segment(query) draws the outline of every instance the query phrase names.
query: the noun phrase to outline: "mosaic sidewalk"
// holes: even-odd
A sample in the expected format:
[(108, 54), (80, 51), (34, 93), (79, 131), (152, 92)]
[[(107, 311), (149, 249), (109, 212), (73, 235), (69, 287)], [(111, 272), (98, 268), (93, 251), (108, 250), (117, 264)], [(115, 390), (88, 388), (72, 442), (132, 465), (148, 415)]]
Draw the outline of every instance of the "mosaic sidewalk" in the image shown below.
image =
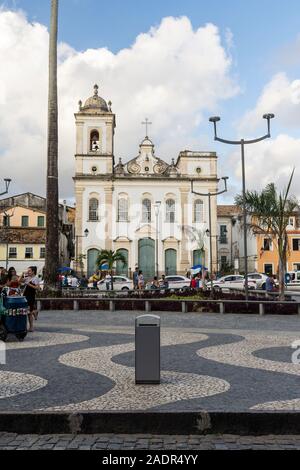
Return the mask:
[(37, 331), (28, 335), (24, 342), (20, 343), (13, 338), (7, 343), (7, 365), (0, 365), (0, 412), (11, 411), (106, 411), (115, 410), (188, 411), (215, 410), (238, 411), (261, 410), (289, 410), (300, 411), (300, 391), (299, 387), (300, 365), (292, 362), (292, 356), (300, 357), (292, 346), (294, 342), (300, 340), (300, 317), (241, 315), (217, 315), (160, 313), (162, 321), (161, 385), (134, 385), (134, 319), (137, 313), (127, 312), (41, 312), (36, 327)]

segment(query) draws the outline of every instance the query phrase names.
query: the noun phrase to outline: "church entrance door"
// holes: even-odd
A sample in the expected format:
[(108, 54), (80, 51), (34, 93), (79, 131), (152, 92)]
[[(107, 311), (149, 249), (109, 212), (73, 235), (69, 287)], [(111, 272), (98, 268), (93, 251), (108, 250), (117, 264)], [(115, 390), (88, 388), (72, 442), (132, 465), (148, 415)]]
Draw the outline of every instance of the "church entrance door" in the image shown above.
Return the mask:
[(98, 270), (98, 266), (96, 266), (96, 261), (98, 256), (100, 252), (98, 249), (90, 249), (89, 251), (88, 249), (87, 262), (87, 273), (88, 277), (89, 277)]
[(139, 270), (142, 270), (145, 279), (152, 279), (155, 274), (155, 241), (150, 238), (145, 238), (138, 241), (138, 262)]
[(165, 252), (165, 274), (168, 275), (176, 275), (177, 273), (177, 253), (175, 249), (167, 249)]

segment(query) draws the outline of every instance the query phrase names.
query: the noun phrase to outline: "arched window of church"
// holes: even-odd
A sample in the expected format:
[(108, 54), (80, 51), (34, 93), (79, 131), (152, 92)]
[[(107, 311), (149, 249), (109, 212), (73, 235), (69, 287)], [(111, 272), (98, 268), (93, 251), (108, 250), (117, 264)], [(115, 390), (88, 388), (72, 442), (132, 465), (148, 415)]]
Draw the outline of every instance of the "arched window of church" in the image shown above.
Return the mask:
[(166, 202), (166, 222), (173, 223), (175, 222), (175, 201), (172, 199), (168, 199)]
[(199, 199), (194, 202), (194, 221), (195, 223), (199, 223), (203, 222), (204, 216), (204, 210), (203, 201)]
[(89, 201), (89, 221), (98, 221), (99, 219), (98, 211), (99, 207), (99, 201), (95, 198), (91, 198)]
[(100, 142), (99, 133), (97, 130), (93, 130), (90, 135), (90, 151), (95, 152), (101, 151), (100, 150)]
[(144, 199), (142, 203), (142, 222), (146, 223), (151, 222), (151, 201), (148, 199)]
[(127, 222), (128, 220), (128, 200), (125, 198), (120, 198), (118, 202), (118, 221), (121, 222)]

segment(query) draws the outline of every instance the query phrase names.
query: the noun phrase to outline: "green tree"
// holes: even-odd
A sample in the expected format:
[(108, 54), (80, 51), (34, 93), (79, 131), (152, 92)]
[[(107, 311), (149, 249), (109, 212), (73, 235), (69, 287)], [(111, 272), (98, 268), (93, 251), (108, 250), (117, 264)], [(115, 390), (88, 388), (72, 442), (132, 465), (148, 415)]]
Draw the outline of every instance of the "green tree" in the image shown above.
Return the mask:
[(58, 196), (58, 114), (57, 91), (57, 43), (58, 21), (58, 0), (51, 0), (51, 17), (49, 45), (49, 80), (48, 103), (48, 138), (47, 161), (47, 216), (46, 239), (46, 251), (44, 277), (46, 289), (50, 290), (55, 289), (57, 271), (59, 259), (59, 235)]
[(120, 261), (125, 265), (127, 261), (124, 255), (118, 251), (106, 250), (101, 250), (98, 256), (96, 261), (96, 265), (100, 267), (104, 264), (108, 264), (108, 269), (110, 273), (111, 277), (111, 288), (113, 291), (113, 270), (114, 266), (117, 261)]
[[(247, 226), (252, 233), (263, 234), (272, 238), (274, 244), (278, 251), (279, 262), (278, 267), (280, 299), (284, 298), (285, 277), (288, 249), (288, 240), (287, 227), (289, 224), (289, 217), (294, 214), (299, 207), (299, 203), (295, 197), (289, 195), (290, 189), (294, 173), (294, 169), (289, 180), (287, 188), (283, 192), (278, 192), (274, 183), (268, 184), (261, 192), (255, 191), (247, 191), (245, 195), (246, 208), (247, 212), (251, 219)], [(243, 204), (243, 195), (237, 195), (234, 202), (241, 208)]]

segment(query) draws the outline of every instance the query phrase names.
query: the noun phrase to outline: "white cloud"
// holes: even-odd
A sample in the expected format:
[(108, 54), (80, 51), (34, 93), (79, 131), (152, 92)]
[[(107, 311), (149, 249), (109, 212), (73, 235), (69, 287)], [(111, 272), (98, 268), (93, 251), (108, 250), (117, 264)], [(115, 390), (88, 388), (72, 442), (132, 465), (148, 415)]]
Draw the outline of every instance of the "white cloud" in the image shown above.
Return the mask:
[(276, 124), (282, 127), (297, 128), (299, 127), (300, 114), (300, 79), (290, 80), (285, 73), (277, 73), (264, 88), (260, 96), (254, 109), (247, 112), (242, 120), (240, 131), (250, 133), (250, 134), (256, 130), (258, 126), (262, 127), (261, 119), (263, 114), (271, 112), (275, 114)]
[[(294, 138), (285, 134), (279, 134), (276, 138), (266, 140), (260, 143), (253, 145), (245, 146), (246, 178), (246, 185), (248, 190), (260, 190), (265, 187), (268, 183), (273, 182), (281, 190), (287, 186), (292, 171), (295, 166), (296, 169), (291, 189), (291, 193), (295, 195), (300, 199), (299, 176), (300, 139)], [(241, 182), (241, 174), (240, 151), (238, 148), (229, 160), (232, 167), (236, 168), (235, 173), (236, 180)], [(238, 191), (241, 193), (241, 189)]]
[[(266, 123), (262, 122), (262, 115), (268, 112), (275, 113), (275, 119), (271, 121), (271, 138), (259, 143), (251, 145), (245, 147), (246, 163), (246, 177), (248, 189), (261, 189), (271, 182), (275, 183), (280, 190), (286, 187), (293, 168), (296, 168), (293, 185), (290, 191), (300, 199), (299, 177), (298, 172), (300, 157), (300, 138), (297, 134), (300, 118), (300, 79), (290, 80), (285, 73), (278, 73), (267, 83), (258, 99), (255, 107), (244, 115), (238, 130), (239, 135), (243, 135), (247, 137), (257, 137), (257, 133), (262, 135), (266, 129)], [(236, 148), (228, 159), (229, 163), (235, 170), (236, 182), (241, 181), (240, 149)], [(280, 134), (275, 134), (274, 129), (280, 129)], [(294, 136), (287, 134), (294, 129)]]
[[(74, 192), (72, 178), (74, 170), (75, 130), (73, 113), (78, 109), (78, 99), (86, 100), (92, 93), (92, 86), (97, 82), (100, 86), (100, 95), (107, 100), (111, 99), (117, 118), (116, 141), (116, 157), (122, 156), (126, 160), (135, 156), (144, 132), (140, 123), (147, 115), (153, 123), (150, 133), (155, 143), (158, 155), (168, 160), (189, 146), (201, 150), (202, 143), (197, 135), (205, 113), (215, 111), (221, 100), (230, 98), (240, 91), (231, 76), (231, 60), (221, 42), (218, 27), (208, 24), (194, 31), (188, 18), (176, 18), (170, 17), (162, 20), (161, 24), (147, 33), (140, 34), (132, 46), (115, 54), (105, 48), (87, 50), (79, 53), (64, 43), (59, 46), (59, 82), (60, 192), (62, 197), (69, 196)], [(14, 187), (44, 194), (46, 171), (47, 88), (48, 72), (48, 33), (46, 27), (37, 23), (29, 23), (23, 13), (0, 10), (0, 58), (1, 64), (0, 87), (0, 155), (1, 175), (14, 177)]]

